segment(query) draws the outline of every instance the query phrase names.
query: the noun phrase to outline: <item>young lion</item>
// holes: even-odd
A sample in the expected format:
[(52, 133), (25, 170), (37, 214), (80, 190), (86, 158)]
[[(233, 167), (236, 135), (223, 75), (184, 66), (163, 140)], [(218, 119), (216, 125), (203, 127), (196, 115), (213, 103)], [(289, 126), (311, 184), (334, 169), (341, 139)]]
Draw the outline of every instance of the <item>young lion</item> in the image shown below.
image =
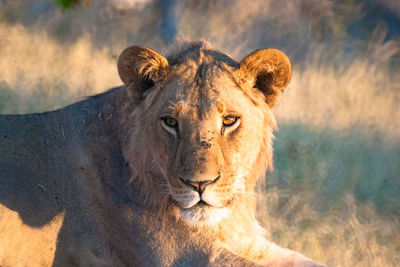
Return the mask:
[(266, 168), (272, 165), (272, 130), (276, 124), (271, 111), (292, 76), (289, 59), (280, 51), (273, 49), (256, 50), (239, 62), (212, 48), (204, 41), (182, 43), (166, 58), (149, 48), (137, 46), (129, 47), (122, 52), (118, 62), (118, 71), (125, 85), (59, 110), (38, 114), (0, 116), (0, 266), (276, 266), (321, 266), (298, 253), (282, 248), (267, 241), (255, 217), (254, 187), (257, 180), (264, 178)]

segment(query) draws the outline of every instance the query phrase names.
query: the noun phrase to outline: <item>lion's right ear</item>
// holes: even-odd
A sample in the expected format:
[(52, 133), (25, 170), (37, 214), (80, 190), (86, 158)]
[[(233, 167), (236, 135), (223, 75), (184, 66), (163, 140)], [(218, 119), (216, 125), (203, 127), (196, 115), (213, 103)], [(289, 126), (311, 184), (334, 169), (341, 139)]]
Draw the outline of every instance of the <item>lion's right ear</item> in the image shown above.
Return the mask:
[(121, 79), (124, 83), (132, 100), (135, 102), (143, 98), (143, 92), (154, 84), (162, 80), (167, 76), (168, 68), (168, 63), (167, 59), (150, 48), (139, 46), (131, 46), (124, 50), (119, 57), (118, 62), (118, 72)]

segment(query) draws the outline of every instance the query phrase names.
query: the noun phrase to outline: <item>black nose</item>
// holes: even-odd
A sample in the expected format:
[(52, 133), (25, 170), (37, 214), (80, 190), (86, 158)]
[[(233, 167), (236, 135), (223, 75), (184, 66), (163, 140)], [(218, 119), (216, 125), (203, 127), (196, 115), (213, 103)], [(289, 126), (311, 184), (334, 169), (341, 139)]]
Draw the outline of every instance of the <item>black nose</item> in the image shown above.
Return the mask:
[(219, 180), (220, 176), (219, 176), (213, 180), (209, 180), (203, 181), (198, 182), (189, 180), (185, 180), (181, 178), (179, 178), (183, 183), (192, 187), (193, 187), (194, 190), (198, 192), (200, 196), (201, 196), (204, 191), (206, 186), (217, 182)]

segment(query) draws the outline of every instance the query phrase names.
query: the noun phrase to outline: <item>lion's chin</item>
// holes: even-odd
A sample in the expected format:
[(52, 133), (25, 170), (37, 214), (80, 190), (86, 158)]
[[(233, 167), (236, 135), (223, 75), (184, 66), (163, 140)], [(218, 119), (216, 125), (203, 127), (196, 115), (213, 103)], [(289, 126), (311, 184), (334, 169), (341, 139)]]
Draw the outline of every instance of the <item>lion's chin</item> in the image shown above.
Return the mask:
[(197, 226), (195, 227), (202, 226), (206, 226), (210, 227), (217, 226), (224, 218), (228, 217), (231, 212), (231, 210), (228, 206), (220, 208), (221, 207), (216, 207), (209, 205), (202, 201), (200, 201), (194, 206), (190, 208), (179, 208), (179, 217), (184, 221), (190, 225)]

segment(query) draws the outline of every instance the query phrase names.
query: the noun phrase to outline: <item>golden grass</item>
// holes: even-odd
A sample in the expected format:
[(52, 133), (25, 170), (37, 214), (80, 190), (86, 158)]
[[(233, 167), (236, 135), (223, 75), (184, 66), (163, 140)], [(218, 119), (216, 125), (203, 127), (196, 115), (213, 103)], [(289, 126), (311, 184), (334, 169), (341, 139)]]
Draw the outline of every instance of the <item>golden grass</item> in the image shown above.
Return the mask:
[(389, 218), (378, 215), (370, 205), (357, 203), (351, 195), (347, 194), (323, 211), (316, 211), (310, 207), (315, 199), (311, 190), (305, 191), (301, 195), (290, 190), (268, 190), (268, 195), (264, 194), (264, 200), (271, 212), (262, 216), (262, 220), (269, 231), (271, 240), (276, 240), (280, 245), (302, 252), (311, 257), (332, 266), (396, 266), (400, 263), (399, 248), (399, 221), (393, 217)]
[[(355, 126), (379, 132), (387, 136), (398, 140), (400, 136), (400, 121), (394, 118), (400, 118), (400, 111), (398, 104), (400, 97), (400, 75), (389, 74), (386, 68), (368, 59), (358, 58), (352, 62), (332, 65), (319, 62), (311, 61), (305, 69), (294, 69), (292, 80), (277, 110), (276, 115), (281, 122), (300, 121), (314, 127), (330, 127), (336, 130), (341, 130)], [(309, 56), (314, 59), (324, 52), (321, 48)]]
[(61, 107), (85, 96), (101, 92), (106, 89), (120, 84), (114, 60), (107, 49), (98, 50), (94, 49), (89, 37), (82, 37), (73, 43), (66, 45), (60, 44), (51, 39), (45, 32), (37, 32), (31, 33), (21, 25), (10, 26), (0, 22), (0, 75), (1, 89), (12, 91), (13, 98), (4, 103), (4, 98), (0, 100), (0, 112), (7, 113), (22, 113), (43, 111)]

